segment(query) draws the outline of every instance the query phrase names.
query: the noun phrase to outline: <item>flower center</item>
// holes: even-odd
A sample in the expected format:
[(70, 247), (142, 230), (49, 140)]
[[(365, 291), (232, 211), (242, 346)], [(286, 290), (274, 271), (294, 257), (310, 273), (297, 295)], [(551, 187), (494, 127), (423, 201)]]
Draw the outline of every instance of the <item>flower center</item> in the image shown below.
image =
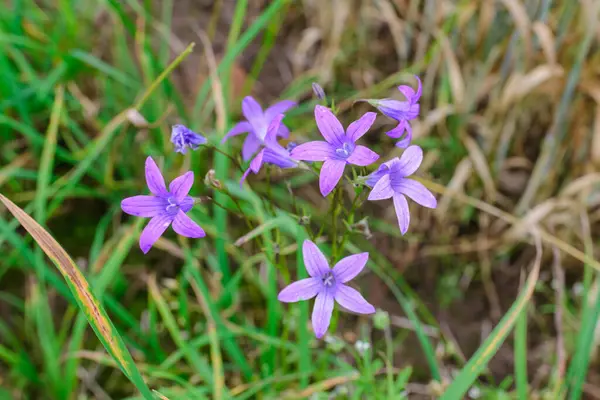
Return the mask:
[(327, 272), (322, 278), (323, 285), (326, 287), (330, 287), (334, 285), (335, 283), (335, 279), (332, 272)]
[(343, 143), (342, 147), (336, 149), (335, 152), (338, 157), (345, 159), (349, 157), (352, 153), (355, 147), (353, 143), (346, 142), (344, 143)]
[(167, 213), (172, 214), (176, 214), (179, 210), (180, 207), (178, 203), (175, 198), (171, 196), (172, 197), (167, 198), (168, 205), (167, 205), (166, 209)]

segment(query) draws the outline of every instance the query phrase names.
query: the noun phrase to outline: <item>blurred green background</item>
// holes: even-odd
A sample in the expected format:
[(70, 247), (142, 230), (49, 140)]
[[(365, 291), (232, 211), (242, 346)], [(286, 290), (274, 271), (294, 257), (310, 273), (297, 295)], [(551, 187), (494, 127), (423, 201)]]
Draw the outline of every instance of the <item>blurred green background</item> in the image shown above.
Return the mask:
[[(107, 343), (123, 342), (134, 360), (125, 366), (98, 341), (58, 269), (3, 206), (0, 216), (0, 399), (221, 399), (364, 399), (519, 399), (600, 398), (596, 324), (600, 313), (597, 253), (600, 194), (600, 3), (596, 0), (462, 0), (333, 0), (329, 1), (191, 0), (8, 0), (0, 8), (0, 192), (42, 225), (73, 258), (115, 329), (99, 333)], [(413, 73), (424, 81), (420, 117), (414, 125), (414, 142), (424, 148), (425, 159), (418, 174), (438, 196), (436, 211), (411, 206), (412, 225), (404, 238), (399, 233), (393, 209), (387, 202), (365, 204), (358, 220), (343, 225), (350, 236), (343, 253), (371, 252), (368, 270), (358, 281), (366, 298), (380, 310), (373, 318), (340, 313), (324, 342), (314, 339), (309, 323), (309, 304), (279, 305), (276, 292), (303, 269), (296, 250), (308, 231), (315, 234), (331, 216), (312, 173), (274, 171), (249, 178), (251, 189), (237, 186), (241, 171), (223, 155), (204, 147), (184, 157), (174, 154), (169, 139), (171, 125), (181, 122), (206, 135), (220, 150), (237, 155), (240, 140), (222, 146), (219, 139), (240, 117), (240, 99), (251, 93), (265, 106), (284, 97), (301, 102), (285, 119), (298, 142), (316, 138), (311, 82), (319, 82), (340, 108), (345, 125), (370, 109), (360, 98), (398, 97), (397, 84), (414, 84)], [(191, 194), (204, 200), (190, 214), (208, 233), (204, 240), (186, 240), (168, 232), (145, 257), (136, 245), (143, 220), (123, 216), (119, 205), (122, 198), (146, 192), (142, 164), (148, 154), (157, 160), (168, 180), (191, 168), (197, 176)], [(364, 140), (386, 160), (402, 153), (384, 133), (395, 125), (381, 115)], [(204, 178), (210, 169), (229, 194), (219, 191)]]

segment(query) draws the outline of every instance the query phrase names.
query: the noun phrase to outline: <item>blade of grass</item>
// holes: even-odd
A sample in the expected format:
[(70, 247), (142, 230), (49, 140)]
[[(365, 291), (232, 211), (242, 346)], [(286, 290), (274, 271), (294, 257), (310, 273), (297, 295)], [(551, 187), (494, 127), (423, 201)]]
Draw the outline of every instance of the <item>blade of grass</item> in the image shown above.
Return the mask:
[(79, 269), (56, 240), (43, 229), (40, 225), (21, 209), (0, 193), (0, 200), (11, 213), (31, 235), (46, 254), (55, 264), (65, 279), (76, 301), (85, 314), (96, 334), (106, 349), (116, 361), (121, 369), (146, 399), (153, 400), (152, 395), (120, 335), (101, 304), (93, 293), (89, 284)]
[(480, 347), (458, 374), (440, 398), (442, 400), (458, 399), (463, 398), (467, 392), (485, 368), (490, 360), (496, 353), (515, 324), (517, 319), (524, 310), (533, 294), (538, 278), (541, 265), (542, 247), (540, 238), (537, 233), (533, 232), (536, 246), (536, 256), (533, 263), (533, 267), (521, 292), (511, 307), (491, 333)]
[(515, 382), (517, 393), (517, 398), (520, 400), (528, 400), (527, 357), (527, 306), (525, 306), (516, 322), (514, 337), (515, 376)]

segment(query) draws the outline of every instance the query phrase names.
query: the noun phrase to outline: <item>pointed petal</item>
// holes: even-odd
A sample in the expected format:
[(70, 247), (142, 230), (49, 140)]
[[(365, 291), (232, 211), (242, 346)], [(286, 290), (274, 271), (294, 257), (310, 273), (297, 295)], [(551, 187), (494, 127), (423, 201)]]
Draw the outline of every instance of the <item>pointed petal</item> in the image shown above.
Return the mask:
[(336, 117), (329, 108), (317, 104), (314, 111), (316, 122), (320, 132), (327, 142), (337, 147), (340, 147), (344, 140), (345, 136), (344, 128)]
[(324, 161), (335, 156), (335, 149), (328, 142), (320, 141), (312, 141), (310, 142), (304, 143), (297, 146), (292, 150), (290, 154), (292, 158), (299, 160), (308, 161)]
[(390, 175), (388, 174), (382, 176), (377, 182), (374, 186), (368, 197), (368, 200), (372, 201), (388, 199), (392, 197), (394, 193), (394, 191), (391, 185)]
[(367, 112), (359, 119), (349, 125), (346, 132), (346, 136), (354, 142), (355, 142), (361, 137), (370, 129), (376, 118), (377, 113), (371, 112)]
[(242, 110), (243, 114), (248, 121), (253, 125), (258, 125), (257, 122), (261, 122), (264, 117), (262, 108), (258, 102), (254, 98), (250, 96), (246, 96), (242, 102)]
[(150, 250), (153, 245), (165, 231), (171, 223), (173, 219), (173, 217), (166, 214), (161, 214), (152, 218), (143, 230), (140, 236), (140, 240), (139, 242), (141, 250), (146, 254)]
[(296, 102), (289, 100), (284, 100), (274, 104), (266, 109), (264, 114), (267, 121), (272, 120), (275, 116), (279, 114), (283, 114), (292, 108), (297, 106)]
[(421, 148), (416, 145), (412, 145), (407, 148), (403, 153), (400, 158), (399, 162), (394, 166), (394, 172), (399, 174), (401, 176), (408, 176), (413, 174), (419, 167), (423, 159), (423, 152)]
[(243, 144), (242, 151), (242, 156), (244, 161), (248, 160), (257, 152), (260, 147), (262, 143), (252, 132), (246, 138)]
[(321, 170), (319, 180), (320, 191), (324, 198), (333, 190), (339, 181), (343, 174), (346, 163), (347, 162), (343, 160), (327, 159), (323, 164)]
[(175, 217), (173, 221), (172, 227), (176, 233), (182, 236), (193, 238), (200, 238), (206, 235), (204, 230), (195, 222), (181, 210), (180, 210)]
[(393, 195), (393, 201), (397, 217), (398, 223), (400, 230), (403, 235), (407, 232), (410, 221), (410, 217), (408, 204), (405, 196), (401, 194), (397, 193)]
[(420, 205), (429, 208), (436, 208), (437, 204), (437, 200), (429, 190), (421, 183), (417, 181), (410, 179), (403, 179), (397, 184), (393, 185), (394, 190), (398, 193), (401, 193), (407, 196)]
[(312, 314), (312, 323), (314, 332), (316, 337), (319, 338), (323, 337), (327, 330), (330, 324), (330, 321), (334, 305), (334, 296), (328, 291), (321, 291), (316, 298)]
[(260, 151), (250, 163), (249, 167), (255, 174), (258, 173), (262, 166), (263, 165), (264, 149)]
[(418, 102), (421, 96), (422, 92), (422, 84), (420, 79), (416, 74), (415, 77), (418, 83), (418, 87), (416, 93), (415, 90), (410, 86), (406, 85), (402, 85), (398, 86), (398, 90), (405, 96), (408, 101), (414, 104), (414, 103)]
[(305, 240), (303, 243), (303, 258), (305, 265), (306, 270), (311, 277), (319, 278), (330, 271), (329, 265), (326, 258), (317, 246), (316, 244), (309, 240)]
[(368, 251), (363, 253), (357, 254), (346, 257), (338, 262), (333, 268), (333, 272), (336, 282), (346, 283), (358, 275), (362, 270), (368, 261), (369, 255)]
[(277, 132), (277, 136), (283, 138), (288, 138), (290, 134), (289, 128), (283, 124), (281, 124), (278, 131)]
[(311, 277), (294, 282), (287, 286), (279, 293), (278, 298), (279, 301), (288, 303), (311, 299), (317, 295), (319, 291), (323, 286), (321, 279)]
[(230, 130), (223, 138), (221, 142), (221, 143), (225, 143), (226, 142), (228, 138), (252, 131), (252, 125), (247, 121), (241, 121), (243, 122), (239, 122), (233, 127)]
[(131, 215), (141, 217), (153, 217), (165, 211), (167, 204), (164, 198), (153, 196), (138, 195), (140, 196), (135, 196), (124, 199), (121, 203), (121, 207), (124, 212)]
[(168, 195), (165, 184), (164, 179), (158, 167), (152, 158), (150, 156), (146, 158), (145, 167), (145, 174), (147, 185), (150, 191), (154, 194), (159, 196), (163, 196)]
[(278, 114), (270, 121), (265, 137), (265, 142), (268, 143), (276, 143), (277, 141), (277, 134), (280, 128), (284, 115), (282, 114)]
[(193, 184), (194, 180), (194, 175), (192, 171), (189, 171), (184, 174), (176, 178), (170, 183), (169, 188), (169, 192), (179, 201), (185, 198), (188, 194)]
[(375, 308), (371, 304), (367, 302), (361, 294), (356, 290), (346, 285), (341, 284), (337, 286), (335, 293), (335, 301), (343, 307), (353, 312), (360, 314), (371, 314), (375, 312)]
[(357, 145), (351, 155), (347, 158), (347, 162), (355, 165), (362, 166), (366, 166), (371, 164), (379, 159), (379, 155), (365, 146)]

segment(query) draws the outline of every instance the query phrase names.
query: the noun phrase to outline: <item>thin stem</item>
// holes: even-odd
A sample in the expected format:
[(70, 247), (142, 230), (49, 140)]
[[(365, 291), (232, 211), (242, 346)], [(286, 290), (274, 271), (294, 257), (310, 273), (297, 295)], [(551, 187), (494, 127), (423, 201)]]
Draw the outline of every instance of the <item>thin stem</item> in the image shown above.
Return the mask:
[(212, 145), (206, 145), (204, 146), (219, 153), (225, 156), (231, 160), (239, 169), (242, 172), (244, 172), (244, 169), (234, 157)]

